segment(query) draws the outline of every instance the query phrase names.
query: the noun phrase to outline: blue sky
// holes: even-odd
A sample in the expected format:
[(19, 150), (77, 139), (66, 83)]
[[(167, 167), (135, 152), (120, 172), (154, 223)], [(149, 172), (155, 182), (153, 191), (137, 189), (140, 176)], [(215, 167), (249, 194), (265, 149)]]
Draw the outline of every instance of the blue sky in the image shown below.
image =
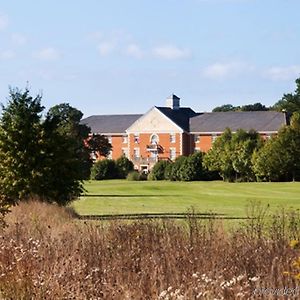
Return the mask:
[(86, 115), (97, 114), (142, 113), (154, 105), (164, 105), (166, 97), (173, 93), (181, 97), (183, 106), (189, 106), (198, 111), (209, 111), (216, 106), (228, 103), (239, 105), (258, 102), (271, 105), (281, 98), (283, 94), (294, 91), (296, 78), (300, 76), (300, 25), (299, 18), (300, 0), (119, 0), (78, 0), (8, 1), (0, 0), (0, 101), (5, 104), (8, 93), (8, 86), (24, 88), (28, 82), (33, 94), (43, 92), (43, 103), (47, 108), (62, 102), (68, 102)]

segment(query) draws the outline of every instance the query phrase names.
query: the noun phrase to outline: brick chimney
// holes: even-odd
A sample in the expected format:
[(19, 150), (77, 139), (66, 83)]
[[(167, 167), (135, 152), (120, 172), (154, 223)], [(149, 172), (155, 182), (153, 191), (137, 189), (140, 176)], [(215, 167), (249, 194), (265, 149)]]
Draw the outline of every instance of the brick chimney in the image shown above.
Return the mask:
[(180, 107), (180, 98), (178, 97), (174, 94), (173, 94), (167, 98), (166, 101), (166, 107), (168, 107), (174, 110), (178, 110)]

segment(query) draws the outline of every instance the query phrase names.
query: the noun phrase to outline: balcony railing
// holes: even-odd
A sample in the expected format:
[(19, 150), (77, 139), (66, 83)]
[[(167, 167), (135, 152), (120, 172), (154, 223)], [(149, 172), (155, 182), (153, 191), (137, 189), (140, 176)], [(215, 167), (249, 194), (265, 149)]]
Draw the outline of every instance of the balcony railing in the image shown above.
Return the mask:
[(163, 147), (161, 145), (157, 144), (151, 144), (146, 146), (146, 150), (150, 152), (154, 152), (157, 151), (158, 153), (162, 153), (163, 151)]
[(147, 158), (141, 157), (133, 157), (132, 160), (133, 163), (136, 164), (155, 164), (157, 161), (164, 160), (170, 161), (170, 158), (168, 157), (145, 157)]

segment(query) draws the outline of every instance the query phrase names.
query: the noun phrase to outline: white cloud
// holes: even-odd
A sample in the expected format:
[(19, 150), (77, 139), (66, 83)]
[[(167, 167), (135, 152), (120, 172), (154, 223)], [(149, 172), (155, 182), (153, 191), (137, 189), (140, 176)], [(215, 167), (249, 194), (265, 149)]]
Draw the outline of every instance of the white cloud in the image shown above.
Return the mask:
[(9, 21), (8, 22), (8, 17), (4, 15), (0, 14), (0, 30), (4, 30), (8, 25)]
[(275, 67), (277, 66), (271, 67), (265, 71), (265, 77), (269, 78), (273, 80), (291, 80), (297, 77), (299, 77), (300, 73), (300, 65), (290, 65), (292, 66), (282, 67)]
[(136, 44), (129, 44), (126, 49), (125, 53), (129, 56), (139, 59), (143, 58), (144, 54), (140, 47)]
[(11, 39), (13, 43), (20, 46), (26, 44), (27, 40), (26, 36), (22, 34), (16, 33), (15, 33), (11, 35)]
[(0, 59), (3, 60), (7, 60), (11, 59), (15, 57), (15, 53), (13, 51), (9, 50), (3, 50), (5, 51), (0, 51)]
[(233, 77), (246, 72), (250, 72), (254, 70), (254, 67), (246, 63), (242, 62), (229, 62), (227, 63), (215, 63), (204, 68), (203, 73), (204, 77), (211, 79), (223, 79), (229, 77)]
[(114, 51), (115, 47), (115, 44), (113, 42), (109, 41), (105, 41), (101, 42), (98, 46), (98, 50), (101, 56), (106, 56), (110, 54)]
[(185, 48), (181, 48), (171, 45), (163, 45), (161, 46), (155, 47), (152, 52), (153, 52), (154, 56), (162, 59), (173, 60), (183, 59), (188, 58), (192, 55), (191, 54), (189, 50)]
[(56, 49), (52, 47), (50, 47), (42, 49), (35, 54), (35, 58), (36, 57), (41, 60), (50, 61), (58, 60), (61, 56), (60, 52)]

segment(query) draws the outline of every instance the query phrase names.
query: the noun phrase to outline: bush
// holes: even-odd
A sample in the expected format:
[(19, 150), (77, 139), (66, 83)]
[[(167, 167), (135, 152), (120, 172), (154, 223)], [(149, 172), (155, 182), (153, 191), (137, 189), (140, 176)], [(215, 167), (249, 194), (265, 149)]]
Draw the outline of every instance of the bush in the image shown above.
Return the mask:
[(147, 180), (147, 174), (143, 173), (139, 173), (138, 171), (133, 171), (129, 173), (128, 174), (126, 178), (129, 181), (142, 181)]
[(132, 162), (126, 157), (124, 156), (122, 156), (116, 160), (116, 165), (118, 172), (118, 177), (122, 179), (126, 178), (129, 173), (130, 172), (134, 170), (134, 166)]
[(203, 179), (203, 173), (202, 168), (203, 170), (202, 163), (202, 158), (203, 156), (201, 152), (198, 152), (191, 155), (184, 160), (183, 160), (179, 170), (179, 174), (180, 180), (185, 181), (194, 181)]
[(114, 179), (117, 178), (118, 172), (118, 170), (115, 161), (110, 159), (106, 159), (98, 161), (97, 161), (93, 166), (91, 170), (91, 179), (96, 180)]
[(165, 180), (166, 178), (165, 173), (167, 168), (170, 164), (170, 162), (168, 161), (161, 160), (156, 163), (151, 171), (151, 172), (149, 175), (149, 179), (152, 180)]

